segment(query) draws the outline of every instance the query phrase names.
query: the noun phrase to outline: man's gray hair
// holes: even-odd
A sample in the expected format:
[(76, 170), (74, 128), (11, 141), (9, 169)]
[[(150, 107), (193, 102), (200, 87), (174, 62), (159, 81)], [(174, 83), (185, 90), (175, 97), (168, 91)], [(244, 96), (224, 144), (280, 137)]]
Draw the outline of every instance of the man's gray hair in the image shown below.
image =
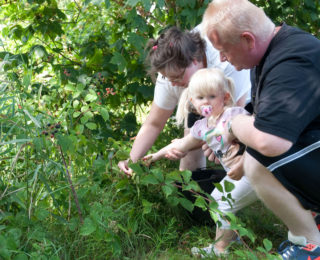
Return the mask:
[(235, 43), (239, 42), (241, 34), (244, 32), (250, 32), (259, 40), (263, 41), (267, 39), (273, 31), (275, 27), (274, 23), (266, 15), (262, 9), (254, 5), (247, 0), (213, 0), (208, 6), (204, 14), (203, 19), (202, 34), (209, 36), (215, 31), (222, 40), (224, 42)]

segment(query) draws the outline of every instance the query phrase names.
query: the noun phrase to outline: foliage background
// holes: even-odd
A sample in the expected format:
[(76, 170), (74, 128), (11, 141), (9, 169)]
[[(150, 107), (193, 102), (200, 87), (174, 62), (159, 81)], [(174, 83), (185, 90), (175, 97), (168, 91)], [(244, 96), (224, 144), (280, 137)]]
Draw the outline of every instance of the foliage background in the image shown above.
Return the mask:
[[(209, 0), (160, 0), (156, 1), (120, 0), (73, 0), (1, 0), (0, 5), (1, 32), (0, 39), (0, 139), (0, 259), (27, 259), (31, 257), (40, 259), (109, 258), (158, 258), (176, 255), (190, 257), (188, 248), (204, 239), (212, 236), (212, 228), (195, 227), (178, 205), (190, 210), (194, 206), (183, 200), (173, 183), (181, 178), (178, 173), (174, 173), (175, 163), (165, 163), (151, 171), (136, 165), (137, 178), (130, 180), (124, 177), (116, 167), (118, 161), (127, 157), (134, 137), (143, 121), (153, 96), (153, 84), (144, 71), (145, 45), (148, 39), (157, 36), (160, 31), (174, 24), (184, 29), (192, 29), (200, 20)], [(320, 38), (320, 1), (304, 0), (272, 0), (266, 1), (252, 0), (259, 6), (277, 23), (284, 21), (310, 32)], [(152, 149), (156, 149), (181, 133), (170, 121)], [(264, 241), (264, 251), (260, 248), (260, 254), (273, 249), (268, 242)], [(189, 185), (188, 173), (182, 179)], [(258, 245), (248, 240), (250, 248)], [(247, 249), (253, 259), (257, 254)], [(171, 172), (171, 180), (165, 173)], [(237, 255), (245, 254), (240, 250)]]

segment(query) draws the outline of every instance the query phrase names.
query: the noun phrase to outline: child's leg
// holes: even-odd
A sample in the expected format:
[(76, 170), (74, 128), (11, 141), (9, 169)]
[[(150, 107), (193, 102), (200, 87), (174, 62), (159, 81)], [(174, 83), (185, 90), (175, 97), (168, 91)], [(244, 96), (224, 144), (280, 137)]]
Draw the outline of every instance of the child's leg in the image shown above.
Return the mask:
[[(250, 184), (248, 180), (245, 176), (238, 181), (233, 180), (226, 176), (221, 182), (222, 186), (225, 180), (232, 183), (236, 186), (231, 192), (231, 196), (233, 200), (232, 206), (226, 201), (222, 201), (222, 196), (227, 196), (227, 193), (222, 193), (217, 189), (214, 190), (211, 195), (219, 204), (218, 209), (224, 213), (230, 212), (234, 214), (243, 208), (251, 204), (257, 200), (257, 197)], [(222, 225), (219, 229), (217, 226), (216, 235), (216, 240), (218, 241), (214, 246), (222, 253), (228, 245), (236, 238), (236, 233), (232, 230), (230, 230), (230, 226), (228, 222), (221, 218), (220, 221)]]
[(222, 229), (217, 226), (216, 230), (216, 234), (215, 239), (217, 241), (214, 245), (215, 248), (221, 253), (223, 253), (225, 250), (230, 244), (232, 242), (237, 238), (237, 234), (232, 230), (230, 229)]

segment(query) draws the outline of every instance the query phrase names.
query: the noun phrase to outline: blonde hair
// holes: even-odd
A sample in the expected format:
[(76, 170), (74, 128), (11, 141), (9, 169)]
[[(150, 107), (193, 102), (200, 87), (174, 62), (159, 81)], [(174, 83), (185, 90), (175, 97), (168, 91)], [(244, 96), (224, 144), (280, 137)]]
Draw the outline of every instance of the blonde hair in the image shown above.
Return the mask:
[(235, 105), (234, 90), (234, 84), (232, 78), (226, 77), (222, 71), (216, 68), (205, 68), (199, 70), (194, 73), (190, 79), (188, 87), (183, 91), (180, 97), (178, 106), (176, 114), (176, 121), (178, 125), (182, 125), (184, 121), (186, 121), (190, 112), (194, 112), (194, 108), (190, 102), (191, 98), (200, 95), (206, 95), (212, 91), (216, 91), (221, 93), (229, 93), (230, 97), (225, 105), (227, 107)]
[(274, 23), (266, 15), (262, 9), (256, 6), (247, 0), (213, 0), (208, 6), (204, 14), (202, 24), (203, 22), (203, 29), (202, 33), (207, 36), (211, 36), (212, 32), (216, 32), (219, 38), (224, 42), (228, 42), (234, 44), (240, 41), (240, 37), (243, 32), (251, 32), (258, 40), (265, 41), (272, 33), (275, 27)]

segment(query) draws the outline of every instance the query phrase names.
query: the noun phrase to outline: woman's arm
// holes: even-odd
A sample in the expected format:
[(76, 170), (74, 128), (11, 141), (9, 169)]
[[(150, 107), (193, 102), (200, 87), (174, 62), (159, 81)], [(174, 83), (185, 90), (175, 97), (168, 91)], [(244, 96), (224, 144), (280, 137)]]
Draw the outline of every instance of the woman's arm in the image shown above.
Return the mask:
[[(172, 110), (166, 110), (162, 109), (153, 102), (150, 112), (147, 117), (145, 121), (139, 131), (133, 144), (130, 154), (130, 158), (133, 162), (137, 161), (144, 156), (144, 155), (150, 148), (153, 144), (160, 133), (163, 129), (168, 119), (174, 111)], [(132, 171), (128, 166), (129, 159), (118, 162), (118, 166), (126, 175), (130, 176), (132, 175)]]

